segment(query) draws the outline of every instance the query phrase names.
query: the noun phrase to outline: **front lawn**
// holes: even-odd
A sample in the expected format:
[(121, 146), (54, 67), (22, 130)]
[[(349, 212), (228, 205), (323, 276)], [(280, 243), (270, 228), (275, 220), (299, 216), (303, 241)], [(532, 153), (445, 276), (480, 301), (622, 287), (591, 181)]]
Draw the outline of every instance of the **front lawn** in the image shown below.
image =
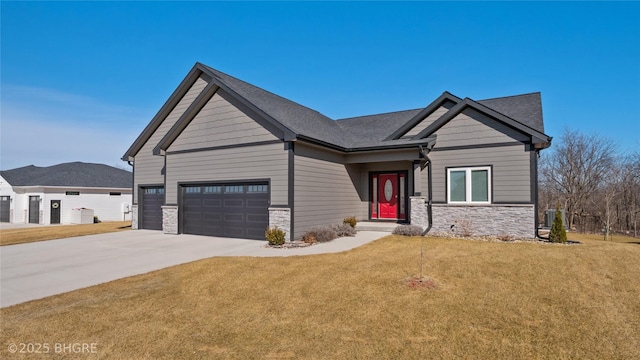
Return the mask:
[[(2, 320), (0, 358), (22, 358), (8, 353), (9, 343), (96, 343), (97, 352), (87, 358), (186, 359), (407, 359), (469, 358), (474, 359), (640, 359), (640, 244), (587, 240), (579, 245), (557, 245), (533, 243), (496, 243), (466, 240), (425, 238), (425, 274), (435, 280), (436, 288), (419, 289), (407, 287), (405, 278), (419, 274), (420, 238), (390, 236), (345, 253), (281, 258), (215, 258), (203, 260), (15, 306), (0, 310)], [(46, 354), (43, 358), (56, 358), (55, 354)]]
[(116, 222), (104, 222), (92, 224), (72, 225), (39, 226), (11, 229), (4, 229), (0, 230), (0, 246), (5, 245), (10, 245), (58, 239), (78, 236), (91, 235), (127, 230), (131, 230), (131, 221), (120, 221)]

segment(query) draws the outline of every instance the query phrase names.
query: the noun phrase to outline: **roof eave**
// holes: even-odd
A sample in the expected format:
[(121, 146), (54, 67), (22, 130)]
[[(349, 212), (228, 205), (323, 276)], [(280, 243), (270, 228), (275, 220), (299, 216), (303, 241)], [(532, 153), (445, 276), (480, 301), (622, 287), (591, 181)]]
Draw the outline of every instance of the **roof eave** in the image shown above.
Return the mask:
[(40, 188), (55, 189), (68, 189), (91, 190), (111, 190), (126, 191), (130, 191), (133, 189), (130, 187), (97, 187), (95, 186), (91, 187), (81, 186), (77, 186), (69, 185), (65, 186), (55, 185), (57, 186), (49, 185), (27, 185), (23, 186), (19, 185), (12, 185), (12, 188), (15, 189), (27, 190)]
[(426, 145), (430, 150), (435, 144), (436, 140), (435, 136), (422, 139), (419, 141), (415, 141), (410, 143), (375, 145), (367, 146), (345, 147), (326, 142), (303, 135), (299, 135), (297, 139), (325, 147), (331, 149), (340, 151), (345, 153), (364, 152), (372, 151), (391, 150), (415, 148)]

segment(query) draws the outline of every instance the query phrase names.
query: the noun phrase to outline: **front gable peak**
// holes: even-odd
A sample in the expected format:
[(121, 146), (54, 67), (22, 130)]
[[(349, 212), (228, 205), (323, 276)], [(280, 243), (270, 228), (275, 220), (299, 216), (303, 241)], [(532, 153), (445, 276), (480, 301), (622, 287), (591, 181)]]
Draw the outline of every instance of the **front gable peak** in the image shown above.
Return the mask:
[(397, 140), (406, 137), (415, 138), (415, 135), (421, 131), (432, 122), (458, 103), (462, 100), (454, 95), (446, 91), (435, 100), (415, 115), (398, 129), (386, 138), (385, 140)]

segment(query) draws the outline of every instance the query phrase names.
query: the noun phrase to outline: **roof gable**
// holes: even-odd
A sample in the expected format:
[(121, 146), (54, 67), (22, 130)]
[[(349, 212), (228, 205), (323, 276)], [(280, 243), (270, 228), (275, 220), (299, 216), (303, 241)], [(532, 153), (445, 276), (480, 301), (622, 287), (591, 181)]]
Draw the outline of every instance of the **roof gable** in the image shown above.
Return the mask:
[[(229, 96), (223, 90), (219, 90), (208, 101), (189, 123), (166, 149), (171, 152), (176, 152), (216, 147), (237, 145), (243, 143), (251, 143), (269, 141), (275, 141), (279, 139), (259, 121), (254, 120), (228, 101)], [(157, 146), (163, 146), (162, 142)]]
[(126, 188), (131, 188), (133, 183), (133, 174), (128, 171), (102, 164), (75, 162), (70, 162), (47, 167), (39, 167), (32, 165), (0, 172), (0, 175), (12, 186), (48, 186), (71, 187)]
[(541, 144), (548, 144), (552, 139), (543, 133), (536, 130), (509, 117), (486, 106), (468, 98), (465, 98), (451, 109), (445, 114), (422, 131), (413, 138), (422, 138), (430, 136), (456, 116), (462, 113), (465, 109), (470, 108), (489, 116), (499, 122), (523, 133), (530, 135), (532, 139), (532, 143)]
[(182, 81), (163, 105), (156, 115), (152, 119), (121, 158), (124, 161), (131, 161), (133, 157), (137, 154), (162, 123), (165, 119), (180, 101), (202, 74), (202, 70), (196, 64)]
[(437, 110), (442, 106), (448, 105), (449, 108), (458, 103), (461, 99), (454, 95), (446, 91), (426, 107), (416, 114), (408, 121), (394, 132), (388, 136), (386, 140), (392, 140), (400, 138), (409, 132), (421, 122)]

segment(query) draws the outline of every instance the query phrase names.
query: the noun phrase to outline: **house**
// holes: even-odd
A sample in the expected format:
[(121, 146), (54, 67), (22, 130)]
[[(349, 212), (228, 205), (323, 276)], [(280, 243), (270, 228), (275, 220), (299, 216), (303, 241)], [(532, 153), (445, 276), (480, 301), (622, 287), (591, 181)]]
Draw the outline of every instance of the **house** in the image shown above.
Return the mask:
[(73, 162), (46, 167), (28, 166), (0, 172), (0, 223), (66, 224), (79, 223), (77, 215), (82, 213), (81, 209), (91, 209), (100, 221), (122, 221), (131, 219), (132, 173), (128, 171), (101, 164)]
[(478, 101), (445, 92), (424, 108), (337, 120), (197, 62), (177, 88), (123, 156), (134, 167), (133, 208), (132, 227), (162, 230), (170, 235), (183, 233), (242, 238), (263, 239), (266, 226), (277, 226), (286, 231), (288, 240), (300, 238), (312, 226), (342, 223), (343, 217), (356, 216), (359, 220), (403, 222), (421, 225), (436, 233), (465, 230), (484, 235), (510, 234), (522, 238), (534, 238), (536, 229), (537, 166), (539, 151), (550, 146), (551, 138), (544, 133), (540, 92)]

